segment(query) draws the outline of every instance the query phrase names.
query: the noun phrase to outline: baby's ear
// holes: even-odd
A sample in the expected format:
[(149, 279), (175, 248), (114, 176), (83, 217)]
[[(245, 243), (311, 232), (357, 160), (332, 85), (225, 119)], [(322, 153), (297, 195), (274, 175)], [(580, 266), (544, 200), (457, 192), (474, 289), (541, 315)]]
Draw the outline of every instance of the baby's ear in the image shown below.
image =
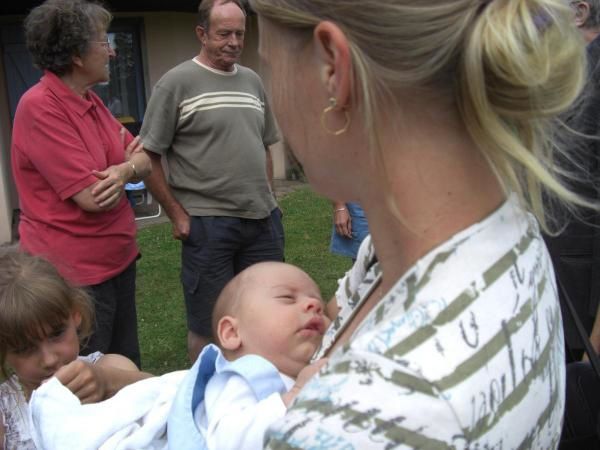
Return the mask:
[(224, 316), (219, 321), (217, 325), (217, 339), (223, 349), (234, 351), (238, 350), (242, 344), (240, 335), (238, 331), (238, 320), (230, 316)]

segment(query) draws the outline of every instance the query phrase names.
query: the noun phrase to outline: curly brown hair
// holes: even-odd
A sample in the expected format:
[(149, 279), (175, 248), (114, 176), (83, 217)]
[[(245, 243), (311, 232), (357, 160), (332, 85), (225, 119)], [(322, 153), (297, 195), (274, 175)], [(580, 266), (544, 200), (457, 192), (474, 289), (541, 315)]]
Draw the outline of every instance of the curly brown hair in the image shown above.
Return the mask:
[(82, 319), (78, 331), (80, 343), (84, 343), (93, 331), (94, 319), (94, 306), (89, 296), (83, 289), (73, 286), (60, 275), (54, 266), (43, 258), (25, 253), (14, 246), (0, 247), (0, 378), (8, 378), (9, 372), (5, 364), (7, 352), (30, 347), (45, 337), (44, 333), (64, 326), (71, 314), (78, 312)]
[(43, 70), (48, 70), (60, 76), (70, 72), (72, 68), (72, 56), (82, 56), (87, 52), (90, 41), (94, 39), (99, 32), (107, 30), (112, 18), (111, 13), (100, 4), (94, 1), (80, 0), (48, 0), (39, 6), (32, 9), (24, 22), (25, 35), (27, 48), (31, 55), (35, 66)]

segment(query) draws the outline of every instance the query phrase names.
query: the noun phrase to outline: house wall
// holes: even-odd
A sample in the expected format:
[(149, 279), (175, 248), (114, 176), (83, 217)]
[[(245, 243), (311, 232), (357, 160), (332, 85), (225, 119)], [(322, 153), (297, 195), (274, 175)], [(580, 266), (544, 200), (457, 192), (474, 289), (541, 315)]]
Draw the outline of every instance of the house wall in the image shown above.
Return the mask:
[[(196, 55), (199, 51), (199, 45), (195, 34), (196, 14), (171, 12), (116, 14), (117, 17), (143, 17), (143, 22), (141, 43), (144, 65), (146, 99), (150, 97), (152, 88), (164, 73), (174, 66)], [(0, 244), (10, 242), (15, 238), (12, 226), (13, 216), (18, 207), (18, 201), (10, 169), (10, 141), (11, 129), (7, 91), (4, 75), (3, 61), (0, 54)], [(257, 52), (258, 44), (258, 30), (256, 17), (249, 17), (244, 51), (241, 63), (260, 73), (259, 61)], [(285, 178), (286, 170), (286, 158), (281, 144), (276, 144), (273, 148), (274, 178)], [(21, 18), (2, 17), (0, 22), (21, 20)]]
[(16, 191), (12, 179), (10, 165), (10, 136), (11, 132), (7, 92), (3, 66), (0, 58), (0, 244), (11, 242), (14, 238), (12, 225), (13, 221), (13, 210), (17, 208), (18, 202)]

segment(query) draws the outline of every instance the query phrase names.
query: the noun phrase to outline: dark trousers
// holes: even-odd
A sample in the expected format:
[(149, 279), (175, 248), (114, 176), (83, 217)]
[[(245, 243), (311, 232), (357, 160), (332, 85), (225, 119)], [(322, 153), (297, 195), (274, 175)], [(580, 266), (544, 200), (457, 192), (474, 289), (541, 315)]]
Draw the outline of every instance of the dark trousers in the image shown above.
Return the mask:
[(280, 210), (276, 207), (267, 218), (261, 219), (249, 219), (219, 216), (195, 216), (191, 218), (190, 236), (182, 244), (182, 270), (181, 277), (186, 305), (188, 329), (201, 336), (212, 337), (211, 322), (212, 310), (219, 294), (227, 282), (245, 268), (255, 263), (265, 261), (284, 261), (284, 237)]
[(600, 380), (589, 363), (579, 362), (567, 364), (567, 379), (565, 412), (564, 423), (559, 450), (583, 450), (600, 448)]
[(123, 355), (132, 360), (140, 368), (141, 363), (137, 327), (137, 315), (135, 297), (136, 262), (135, 261), (120, 274), (102, 283), (85, 287), (93, 298), (96, 314), (96, 327), (92, 335), (81, 353), (85, 355), (97, 351), (105, 353), (115, 353)]

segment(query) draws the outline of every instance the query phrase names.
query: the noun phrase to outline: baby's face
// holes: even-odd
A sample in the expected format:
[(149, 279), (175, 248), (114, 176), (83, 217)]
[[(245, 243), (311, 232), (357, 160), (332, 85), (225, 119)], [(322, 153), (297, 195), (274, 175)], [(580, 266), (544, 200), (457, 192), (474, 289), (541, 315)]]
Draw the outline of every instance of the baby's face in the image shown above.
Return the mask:
[(320, 344), (330, 321), (324, 314), (324, 306), (318, 287), (308, 275), (296, 267), (280, 263), (263, 265), (254, 271), (245, 286), (240, 300), (239, 323), (239, 330), (245, 352), (258, 354), (269, 360), (282, 372), (291, 377), (296, 377), (299, 371), (308, 363)]

